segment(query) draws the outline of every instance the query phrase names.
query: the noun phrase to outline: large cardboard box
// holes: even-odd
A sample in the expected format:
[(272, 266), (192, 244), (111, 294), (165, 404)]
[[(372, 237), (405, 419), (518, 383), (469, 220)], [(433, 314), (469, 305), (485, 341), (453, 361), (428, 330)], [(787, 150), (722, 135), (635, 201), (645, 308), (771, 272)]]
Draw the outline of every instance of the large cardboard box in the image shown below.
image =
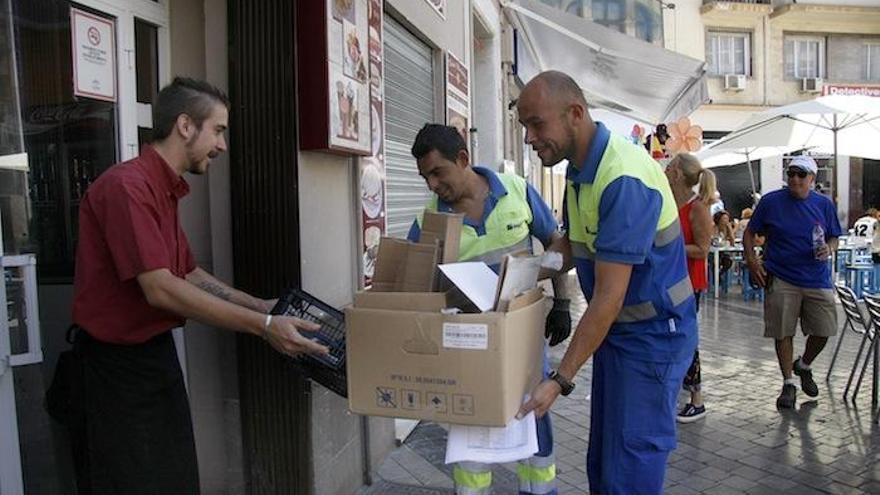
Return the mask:
[(511, 302), (508, 312), (490, 312), (478, 314), (441, 314), (445, 301), (441, 293), (359, 294), (354, 307), (345, 310), (349, 407), (353, 412), (368, 415), (421, 419), (467, 425), (504, 426), (516, 415), (524, 397), (541, 379), (545, 306), (542, 291), (535, 289)]

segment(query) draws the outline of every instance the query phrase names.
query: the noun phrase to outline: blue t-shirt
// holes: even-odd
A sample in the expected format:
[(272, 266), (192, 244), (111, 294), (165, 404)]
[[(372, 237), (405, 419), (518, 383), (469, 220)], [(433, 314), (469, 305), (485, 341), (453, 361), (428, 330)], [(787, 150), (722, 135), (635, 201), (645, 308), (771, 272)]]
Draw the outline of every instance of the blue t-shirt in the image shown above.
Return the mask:
[[(529, 227), (529, 232), (546, 246), (551, 242), (552, 235), (559, 228), (549, 208), (532, 185), (526, 183), (526, 200), (532, 213), (532, 221)], [(471, 227), (475, 230), (478, 236), (486, 235), (485, 225), (486, 221), (500, 199), (509, 193), (495, 172), (485, 167), (474, 166), (473, 170), (487, 180), (489, 187), (489, 193), (485, 201), (482, 219), (478, 222), (474, 222), (465, 217), (464, 225)], [(418, 242), (420, 235), (420, 228), (417, 221), (414, 221), (406, 238), (413, 242)], [(438, 198), (438, 212), (454, 212), (451, 205)], [(489, 266), (494, 271), (498, 272), (499, 264)]]
[(748, 230), (766, 236), (766, 243), (764, 249), (764, 263), (767, 271), (785, 281), (799, 287), (808, 288), (832, 288), (830, 268), (828, 261), (819, 261), (815, 259), (812, 243), (812, 233), (815, 225), (819, 224), (824, 229), (826, 241), (840, 236), (842, 232), (833, 202), (828, 198), (812, 190), (806, 199), (795, 198), (786, 187), (772, 192), (762, 197), (748, 223)]

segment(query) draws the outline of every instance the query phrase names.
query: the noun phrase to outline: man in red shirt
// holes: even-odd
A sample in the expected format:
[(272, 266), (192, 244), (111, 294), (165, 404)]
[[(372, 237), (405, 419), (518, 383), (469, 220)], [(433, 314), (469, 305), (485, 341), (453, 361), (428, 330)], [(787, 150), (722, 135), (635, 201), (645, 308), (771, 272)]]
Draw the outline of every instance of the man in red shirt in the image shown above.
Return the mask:
[(139, 157), (111, 167), (90, 186), (79, 207), (79, 234), (74, 285), (73, 322), (78, 329), (74, 347), (81, 366), (80, 417), (71, 427), (79, 492), (90, 494), (199, 494), (199, 481), (189, 404), (170, 329), (183, 326), (188, 317), (209, 325), (261, 336), (280, 352), (291, 355), (328, 352), (325, 348), (300, 335), (299, 330), (316, 330), (317, 326), (295, 318), (267, 315), (273, 304), (230, 287), (197, 266), (178, 218), (178, 201), (190, 191), (183, 173), (204, 174), (213, 158), (226, 150), (225, 131), (228, 125), (228, 99), (224, 93), (205, 82), (178, 77), (160, 92), (153, 110), (154, 142), (144, 147)]

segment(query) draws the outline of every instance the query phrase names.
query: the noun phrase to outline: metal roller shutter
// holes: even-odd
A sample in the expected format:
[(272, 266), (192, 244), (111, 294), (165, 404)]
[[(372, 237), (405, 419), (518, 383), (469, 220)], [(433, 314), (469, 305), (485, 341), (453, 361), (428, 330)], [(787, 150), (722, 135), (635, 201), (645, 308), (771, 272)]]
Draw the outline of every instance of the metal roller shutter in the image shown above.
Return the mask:
[(387, 14), (384, 25), (385, 78), (386, 170), (387, 204), (387, 236), (405, 237), (415, 217), (424, 207), (431, 194), (418, 172), (416, 162), (410, 152), (415, 136), (425, 123), (435, 121), (433, 56), (432, 49)]

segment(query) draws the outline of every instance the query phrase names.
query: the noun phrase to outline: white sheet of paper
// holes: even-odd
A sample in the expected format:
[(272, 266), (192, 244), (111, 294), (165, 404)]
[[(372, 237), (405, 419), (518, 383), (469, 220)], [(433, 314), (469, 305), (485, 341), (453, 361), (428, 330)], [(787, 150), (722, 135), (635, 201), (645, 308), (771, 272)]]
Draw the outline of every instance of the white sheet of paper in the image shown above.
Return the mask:
[(451, 425), (448, 436), (445, 463), (451, 463), (465, 461), (488, 463), (500, 463), (511, 462), (531, 457), (538, 452), (537, 430), (534, 412), (531, 412), (521, 420), (514, 419), (505, 427), (490, 427), (455, 425)]
[(483, 312), (492, 310), (498, 281), (498, 276), (483, 262), (459, 262), (439, 265), (440, 270), (461, 292)]
[(531, 289), (536, 287), (541, 266), (542, 257), (538, 256), (507, 256), (506, 265), (498, 297), (499, 302), (504, 301), (508, 302), (518, 295)]

